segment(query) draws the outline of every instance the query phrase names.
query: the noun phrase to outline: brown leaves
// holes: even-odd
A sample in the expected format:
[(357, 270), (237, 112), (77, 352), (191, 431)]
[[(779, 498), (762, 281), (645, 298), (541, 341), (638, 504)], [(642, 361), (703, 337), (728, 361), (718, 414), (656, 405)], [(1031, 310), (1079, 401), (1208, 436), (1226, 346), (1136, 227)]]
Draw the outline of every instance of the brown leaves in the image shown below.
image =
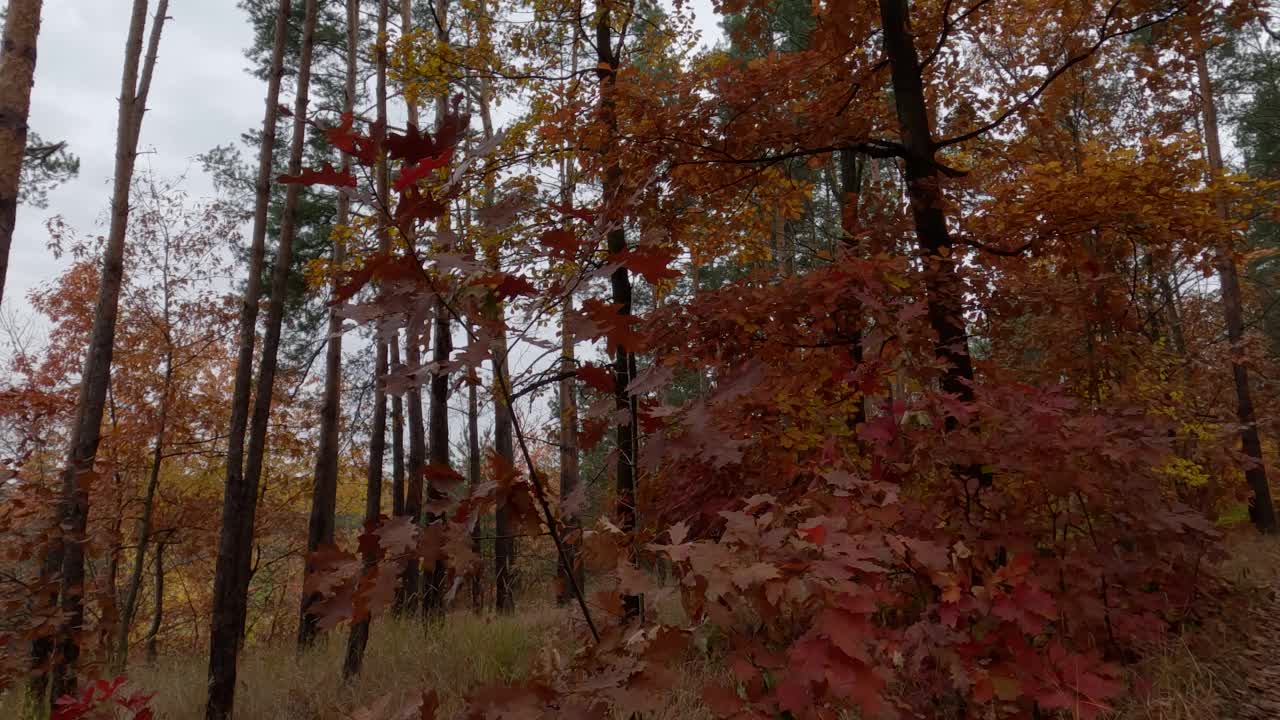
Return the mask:
[(339, 171), (326, 161), (319, 170), (304, 168), (300, 175), (294, 176), (283, 174), (277, 177), (277, 182), (284, 184), (297, 184), (310, 186), (315, 185), (324, 185), (336, 187), (349, 187), (353, 188), (357, 186), (357, 182), (354, 176), (347, 170)]

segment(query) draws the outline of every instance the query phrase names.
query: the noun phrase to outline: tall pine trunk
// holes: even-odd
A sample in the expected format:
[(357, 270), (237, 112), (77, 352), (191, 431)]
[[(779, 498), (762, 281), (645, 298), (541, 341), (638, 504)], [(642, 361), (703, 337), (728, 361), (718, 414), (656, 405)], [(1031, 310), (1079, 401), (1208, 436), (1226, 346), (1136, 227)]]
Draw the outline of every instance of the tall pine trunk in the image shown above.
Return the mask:
[[(366, 486), (365, 530), (370, 532), (380, 520), (387, 413), (384, 385), (388, 359), (388, 345), (375, 331), (374, 411), (370, 433)], [(385, 140), (387, 112), (387, 46), (388, 0), (379, 0), (378, 7), (376, 58), (376, 130), (380, 141)], [(348, 680), (360, 674), (371, 628), (371, 620), (367, 618), (351, 624), (343, 667), (343, 677)], [(386, 153), (381, 153), (376, 168), (376, 192), (385, 209), (388, 198), (389, 177)], [(384, 208), (378, 214), (379, 252), (389, 252), (388, 218)], [(372, 568), (377, 561), (375, 548), (367, 548), (362, 559), (366, 569)]]
[[(620, 61), (615, 55), (609, 5), (598, 6), (596, 24), (597, 74), (600, 84), (599, 105), (600, 121), (605, 125), (605, 138), (601, 151), (607, 162), (604, 172), (602, 205), (611, 228), (607, 234), (607, 250), (612, 256), (627, 250), (624, 219), (621, 212), (622, 167), (616, 155), (618, 127), (614, 94)], [(628, 393), (628, 387), (636, 372), (634, 353), (619, 345), (611, 350), (614, 354), (613, 373), (615, 384), (615, 402), (621, 418), (615, 430), (617, 450), (615, 515), (619, 529), (629, 536), (634, 534), (637, 516), (636, 510), (638, 437), (636, 424), (637, 408), (636, 398)], [(624, 318), (632, 314), (632, 289), (628, 269), (619, 266), (610, 277), (612, 300)], [(624, 595), (623, 599), (624, 621), (640, 620), (643, 615), (643, 597), (639, 595)]]
[[(475, 370), (471, 368), (468, 385), (467, 442), (468, 448), (468, 481), (471, 488), (475, 489), (481, 483), (481, 454), (479, 438), (479, 412), (478, 391), (479, 379)], [(471, 603), (473, 611), (480, 612), (484, 609), (483, 580), (481, 572), (474, 572), (470, 581)], [(477, 557), (481, 557), (481, 531), (479, 518), (475, 518), (472, 528), (472, 549)]]
[[(577, 430), (578, 423), (577, 388), (573, 374), (577, 365), (574, 350), (574, 338), (569, 324), (573, 313), (573, 294), (571, 288), (565, 297), (562, 312), (560, 369), (563, 376), (558, 387), (559, 414), (560, 494), (562, 509), (581, 483)], [(564, 561), (558, 565), (559, 583), (557, 590), (557, 604), (564, 606), (575, 600), (572, 589), (574, 581), (579, 589), (584, 588), (584, 574), (580, 559), (580, 519), (575, 512), (562, 513), (562, 519), (567, 528)], [(576, 185), (567, 145), (559, 167), (562, 203), (567, 210), (573, 206)], [(576, 36), (571, 49), (570, 74), (576, 78), (578, 65)]]
[[(1240, 425), (1240, 438), (1243, 452), (1251, 460), (1251, 466), (1245, 469), (1245, 477), (1253, 493), (1249, 505), (1250, 518), (1259, 531), (1269, 534), (1277, 532), (1277, 519), (1268, 481), (1254, 409), (1248, 369), (1242, 357), (1244, 338), (1243, 304), (1232, 244), (1228, 238), (1221, 241), (1217, 248), (1215, 261), (1219, 275), (1228, 340), (1231, 346), (1231, 366), (1237, 402), (1237, 418)], [(1211, 181), (1217, 182), (1223, 174), (1223, 162), (1218, 134), (1216, 104), (1201, 31), (1198, 27), (1196, 63), (1205, 143)], [(1215, 211), (1226, 225), (1230, 218), (1225, 198), (1215, 193)]]
[[(415, 523), (421, 523), (424, 486), (423, 468), (427, 458), (427, 448), (422, 395), (419, 379), (415, 374), (405, 395), (407, 410), (409, 445), (405, 503), (403, 512)], [(401, 608), (405, 610), (418, 607), (422, 583), (419, 560), (413, 556), (407, 562), (402, 575), (400, 590)], [(405, 350), (405, 364), (416, 372), (421, 365), (421, 341), (423, 333), (420, 323), (412, 317), (406, 329)], [(401, 0), (400, 11), (403, 32), (407, 32), (413, 27), (411, 0)], [(420, 123), (419, 109), (415, 98), (406, 97), (407, 120), (410, 126), (418, 128)], [(416, 248), (416, 236), (404, 239)]]
[(0, 301), (3, 300), (11, 243), (15, 226), (21, 171), (27, 144), (29, 109), (37, 56), (37, 40), (39, 32), (42, 0), (9, 0), (0, 49)]
[[(501, 463), (507, 467), (514, 467), (515, 459), (513, 435), (512, 409), (504, 399), (511, 396), (511, 388), (503, 386), (510, 378), (507, 355), (508, 349), (503, 304), (494, 301), (491, 320), (498, 328), (493, 340), (491, 349), (494, 384), (492, 393), (494, 410), (494, 450)], [(512, 613), (515, 608), (515, 567), (516, 543), (506, 502), (500, 499), (495, 510), (495, 609), (500, 613)], [(490, 105), (491, 86), (488, 79), (479, 80), (480, 88), (479, 107), (485, 141), (492, 139), (494, 131)], [(492, 172), (485, 172), (483, 202), (485, 207), (491, 207), (495, 201), (495, 186)], [(501, 270), (500, 248), (495, 243), (485, 248), (486, 262), (494, 270)], [(482, 1), (480, 9), (481, 16), (487, 11)]]
[[(320, 417), (319, 437), (313, 483), (312, 500), (308, 529), (308, 554), (313, 553), (323, 545), (330, 545), (334, 543), (339, 444), (339, 422), (342, 376), (342, 319), (334, 305), (328, 315), (324, 386)], [(353, 113), (356, 93), (358, 46), (359, 0), (346, 0), (346, 71), (343, 113)], [(318, 617), (308, 612), (308, 606), (317, 599), (304, 593), (301, 605), (301, 616), (297, 641), (299, 652), (310, 646), (318, 633)], [(350, 197), (344, 193), (338, 193), (335, 224), (342, 227), (350, 221)], [(342, 266), (346, 258), (344, 240), (335, 234), (332, 239), (331, 258), (336, 269)], [(351, 169), (350, 156), (343, 152), (342, 169), (345, 173)], [(335, 278), (333, 285), (334, 293), (339, 283)]]
[(101, 433), (101, 427), (110, 378), (120, 293), (123, 282), (125, 242), (129, 216), (129, 200), (140, 130), (168, 4), (167, 0), (159, 0), (144, 59), (142, 55), (148, 1), (134, 0), (126, 47), (117, 122), (116, 152), (110, 221), (89, 348), (86, 353), (67, 462), (62, 478), (60, 513), (64, 535), (60, 555), (61, 576), (59, 604), (62, 614), (53, 668), (51, 703), (64, 694), (76, 693), (76, 665), (80, 652), (79, 637), (84, 621), (84, 543), (89, 511), (89, 494)]
[[(244, 412), (248, 399), (248, 387), (243, 388), (245, 405), (241, 406), (241, 372), (250, 372), (253, 339), (248, 339), (248, 357), (245, 352), (246, 317), (242, 310), (241, 347), (233, 405), (230, 443), (238, 445), (229, 454), (218, 557), (216, 562), (211, 625), (207, 720), (223, 720), (232, 716), (236, 683), (237, 655), (244, 638), (254, 527), (279, 348), (287, 283), (292, 259), (292, 245), (296, 228), (296, 209), (301, 187), (293, 183), (287, 188), (272, 276), (269, 304), (248, 435), (245, 467), (240, 468)], [(312, 52), (318, 0), (307, 0), (300, 49), (288, 174), (300, 174), (305, 139)], [(283, 44), (289, 12), (289, 0), (280, 0), (275, 42)], [(265, 202), (264, 191), (269, 194), (270, 156), (263, 158), (266, 172), (260, 167), (259, 201)], [(261, 256), (250, 260), (250, 290), (255, 290), (255, 269), (261, 269)], [(245, 303), (257, 303), (257, 296), (246, 293)], [(270, 150), (264, 138), (263, 154)], [(255, 209), (265, 214), (264, 204)], [(246, 329), (251, 336), (254, 328), (252, 324)], [(273, 72), (272, 83), (279, 83)]]
[[(451, 466), (449, 443), (450, 438), (448, 408), (449, 381), (447, 368), (452, 350), (452, 341), (448, 310), (444, 298), (437, 297), (435, 303), (432, 359), (435, 366), (432, 376), (430, 391), (430, 416), (428, 444), (430, 464), (438, 466)], [(433, 568), (423, 567), (426, 586), (424, 593), (424, 613), (438, 612), (442, 607), (447, 575), (445, 563), (438, 559)], [(438, 0), (435, 4), (435, 22), (438, 42), (446, 48), (449, 44), (449, 0)], [(448, 87), (436, 98), (437, 132), (443, 127), (449, 112)], [(437, 228), (439, 237), (447, 237), (450, 233), (450, 215), (445, 211), (438, 220)], [(437, 487), (427, 487), (428, 500), (441, 500), (445, 496)], [(435, 250), (446, 252), (452, 249), (439, 244)], [(441, 518), (432, 516), (429, 522), (441, 522)]]

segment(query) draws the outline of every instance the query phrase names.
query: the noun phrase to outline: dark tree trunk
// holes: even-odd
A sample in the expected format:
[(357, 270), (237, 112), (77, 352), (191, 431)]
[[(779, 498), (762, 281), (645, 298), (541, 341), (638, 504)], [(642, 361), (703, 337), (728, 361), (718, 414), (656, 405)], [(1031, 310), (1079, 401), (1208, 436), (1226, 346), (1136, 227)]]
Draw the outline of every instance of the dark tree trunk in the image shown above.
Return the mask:
[[(403, 512), (415, 523), (421, 523), (424, 483), (423, 467), (426, 462), (427, 450), (422, 397), (422, 391), (415, 374), (406, 395), (409, 441), (406, 494)], [(397, 597), (397, 608), (402, 611), (416, 609), (419, 605), (422, 589), (420, 564), (416, 556), (406, 560)], [(422, 337), (422, 328), (415, 318), (411, 318), (406, 330), (405, 359), (407, 366), (416, 370), (421, 364), (420, 342)], [(413, 28), (411, 0), (400, 0), (401, 28)], [(408, 124), (416, 128), (420, 126), (419, 109), (415, 102), (406, 102)], [(404, 239), (416, 249), (417, 240), (415, 235)]]
[[(374, 412), (370, 434), (366, 492), (365, 529), (369, 531), (375, 528), (380, 519), (387, 413), (384, 385), (387, 368), (388, 351), (387, 344), (375, 336)], [(378, 41), (375, 49), (376, 77), (377, 132), (385, 138), (387, 113), (387, 48), (388, 0), (378, 0)], [(349, 680), (360, 673), (371, 629), (371, 621), (367, 618), (352, 624), (343, 665), (343, 678)], [(379, 159), (376, 170), (376, 191), (385, 206), (388, 201), (389, 180), (387, 159), (384, 153)], [(379, 248), (384, 253), (389, 250), (388, 221), (386, 211), (381, 211), (378, 220)], [(367, 548), (362, 559), (366, 569), (372, 568), (377, 560), (375, 548)]]
[[(621, 212), (621, 193), (622, 171), (618, 158), (609, 156), (616, 154), (617, 116), (613, 95), (619, 63), (614, 54), (609, 5), (598, 7), (596, 24), (597, 74), (600, 84), (599, 113), (607, 129), (602, 151), (608, 162), (604, 172), (602, 201), (611, 228), (607, 234), (607, 250), (611, 255), (626, 251), (625, 220)], [(616, 471), (616, 514), (618, 528), (628, 535), (634, 534), (637, 514), (636, 508), (638, 439), (636, 429), (637, 399), (628, 392), (628, 387), (636, 372), (635, 355), (620, 345), (612, 349), (614, 357), (613, 369), (616, 406), (623, 418), (616, 427), (617, 462)], [(620, 267), (610, 276), (612, 302), (619, 307), (619, 314), (625, 317), (632, 313), (632, 289), (628, 269)], [(643, 615), (643, 596), (626, 594), (623, 598), (624, 621), (640, 620)]]
[(62, 613), (52, 674), (51, 703), (65, 694), (74, 694), (77, 688), (76, 667), (80, 652), (79, 638), (84, 620), (84, 546), (89, 510), (89, 491), (100, 439), (102, 419), (110, 380), (120, 290), (123, 282), (124, 247), (129, 216), (129, 199), (139, 133), (168, 4), (166, 0), (160, 0), (152, 26), (145, 59), (141, 58), (148, 2), (135, 0), (126, 45), (117, 123), (116, 152), (109, 232), (105, 251), (90, 343), (86, 354), (66, 467), (63, 473), (60, 514), (64, 533), (61, 554), (60, 608)]
[(0, 301), (3, 300), (11, 242), (15, 226), (21, 171), (27, 144), (29, 107), (37, 58), (37, 40), (39, 32), (42, 0), (9, 0), (0, 50)]
[[(493, 398), (494, 412), (494, 453), (505, 466), (514, 467), (515, 461), (511, 409), (503, 399), (510, 395), (510, 388), (502, 386), (509, 377), (504, 312), (502, 303), (494, 303), (492, 320), (499, 328), (492, 342), (492, 363), (494, 378)], [(509, 613), (515, 610), (515, 584), (514, 569), (516, 550), (516, 542), (505, 502), (500, 499), (495, 510), (495, 533), (494, 550), (495, 572), (495, 609), (501, 613)], [(492, 139), (494, 131), (490, 106), (490, 84), (486, 78), (479, 81), (480, 87), (479, 108), (485, 140)], [(486, 173), (483, 200), (487, 208), (495, 203), (494, 173)], [(496, 247), (488, 249), (487, 262), (492, 269), (500, 271), (500, 257)], [(486, 12), (482, 2), (481, 13)]]
[[(244, 418), (240, 408), (240, 372), (250, 373), (253, 339), (245, 340), (245, 334), (253, 335), (253, 326), (244, 327), (245, 320), (255, 320), (242, 312), (241, 351), (233, 409), (230, 443), (238, 444), (234, 452), (229, 451), (219, 550), (215, 571), (206, 720), (225, 720), (233, 715), (237, 656), (245, 633), (253, 535), (278, 356), (287, 283), (291, 265), (297, 203), (301, 188), (296, 184), (288, 186), (282, 215), (259, 368), (254, 392), (252, 417), (248, 432), (245, 467), (239, 467)], [(307, 0), (300, 50), (288, 173), (300, 174), (305, 139), (312, 52), (318, 0)], [(272, 68), (284, 41), (290, 0), (280, 0)], [(262, 159), (266, 172), (260, 166), (259, 193), (270, 188), (270, 155)], [(250, 289), (254, 289), (254, 260), (260, 269), (261, 258), (251, 258)], [(257, 303), (257, 295), (246, 294), (245, 303)], [(255, 209), (265, 215), (264, 203)], [(248, 388), (243, 389), (247, 407)], [(263, 154), (269, 150), (264, 138)], [(278, 82), (273, 71), (272, 82)]]
[[(473, 489), (481, 483), (481, 461), (478, 422), (479, 411), (478, 394), (478, 377), (472, 369), (468, 386), (468, 415), (467, 432), (468, 454), (468, 482)], [(474, 612), (481, 612), (484, 607), (483, 581), (481, 572), (475, 572), (471, 578), (471, 605)], [(472, 526), (472, 549), (477, 557), (481, 557), (481, 530), (478, 517)]]
[[(1224, 239), (1217, 248), (1215, 260), (1219, 274), (1228, 339), (1231, 345), (1231, 365), (1237, 401), (1237, 418), (1240, 425), (1240, 438), (1243, 452), (1252, 463), (1245, 471), (1245, 477), (1253, 493), (1249, 505), (1250, 518), (1259, 531), (1268, 534), (1277, 533), (1277, 519), (1268, 481), (1254, 409), (1248, 369), (1242, 356), (1244, 340), (1244, 320), (1243, 305), (1233, 248), (1229, 239)], [(1219, 142), (1215, 101), (1204, 48), (1200, 46), (1197, 53), (1196, 62), (1205, 142), (1211, 179), (1216, 181), (1223, 173), (1223, 161)], [(1224, 222), (1229, 221), (1229, 213), (1225, 198), (1220, 195), (1215, 196), (1216, 212)], [(1197, 36), (1197, 45), (1202, 45), (1202, 39)]]
[[(434, 313), (434, 330), (432, 358), (436, 368), (432, 376), (430, 392), (430, 418), (428, 444), (431, 465), (451, 466), (449, 443), (450, 438), (448, 408), (449, 380), (447, 366), (452, 350), (452, 342), (448, 309), (443, 298), (436, 297)], [(438, 612), (442, 607), (447, 575), (445, 562), (437, 561), (433, 567), (424, 567), (424, 614)], [(438, 42), (447, 47), (449, 43), (449, 0), (438, 0), (435, 4), (435, 22)], [(443, 124), (449, 111), (449, 99), (447, 89), (436, 101), (437, 123)], [(446, 212), (439, 217), (437, 229), (442, 236), (450, 230), (450, 214)], [(427, 487), (428, 500), (440, 500), (445, 496), (437, 487)], [(443, 519), (433, 516), (428, 518), (429, 522), (438, 522)], [(449, 252), (452, 248), (440, 246), (436, 250)]]
[[(336, 506), (342, 370), (342, 320), (336, 307), (331, 307), (328, 318), (325, 366), (325, 380), (320, 417), (320, 428), (308, 530), (308, 553), (313, 553), (323, 545), (334, 544)], [(346, 0), (346, 74), (344, 91), (344, 113), (354, 112), (357, 75), (358, 45), (357, 37), (359, 0)], [(304, 594), (301, 603), (301, 615), (297, 643), (300, 652), (312, 644), (318, 632), (318, 618), (307, 611), (308, 606), (317, 599)], [(336, 224), (341, 226), (349, 223), (350, 199), (346, 194), (338, 194)], [(341, 241), (334, 240), (331, 257), (336, 267), (341, 267), (345, 260), (345, 247)], [(342, 171), (350, 171), (352, 159), (344, 152), (342, 160)], [(306, 572), (312, 571), (308, 563)], [(334, 291), (338, 284), (335, 279)]]
[[(857, 236), (859, 232), (860, 193), (863, 173), (862, 158), (853, 150), (844, 150), (838, 155), (839, 167), (841, 222), (842, 235), (841, 244), (845, 252), (853, 254), (859, 252)], [(863, 358), (862, 335), (862, 318), (857, 315), (858, 307), (850, 307), (849, 326), (846, 333), (850, 346), (850, 352), (855, 368), (861, 365)], [(852, 420), (854, 427), (866, 421), (866, 398), (860, 398)]]
[(904, 164), (910, 207), (925, 271), (924, 276), (929, 322), (938, 338), (937, 356), (948, 364), (941, 382), (942, 390), (966, 402), (973, 400), (972, 382), (974, 375), (963, 314), (963, 285), (957, 271), (953, 243), (947, 228), (944, 210), (946, 203), (941, 187), (941, 178), (935, 160), (936, 145), (932, 137), (918, 56), (910, 29), (908, 0), (879, 0), (884, 49), (891, 66), (891, 78), (902, 144), (905, 148)]

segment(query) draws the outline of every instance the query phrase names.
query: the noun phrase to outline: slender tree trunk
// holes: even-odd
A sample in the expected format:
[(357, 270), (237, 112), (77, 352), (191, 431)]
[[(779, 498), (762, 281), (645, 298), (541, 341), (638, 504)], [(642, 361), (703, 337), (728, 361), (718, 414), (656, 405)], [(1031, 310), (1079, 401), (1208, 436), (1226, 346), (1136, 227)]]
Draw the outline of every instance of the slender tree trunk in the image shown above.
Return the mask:
[[(599, 113), (607, 129), (602, 153), (607, 159), (603, 182), (603, 205), (611, 227), (607, 234), (607, 250), (611, 255), (627, 250), (625, 221), (620, 212), (622, 171), (616, 152), (617, 121), (615, 103), (613, 96), (619, 64), (614, 54), (609, 5), (603, 4), (598, 7), (596, 21), (597, 73), (600, 84)], [(620, 345), (612, 349), (614, 356), (613, 369), (617, 410), (624, 418), (616, 427), (617, 460), (616, 477), (616, 514), (618, 527), (628, 535), (634, 534), (637, 514), (636, 507), (638, 439), (636, 425), (637, 407), (636, 398), (628, 392), (628, 387), (636, 372), (635, 355)], [(624, 317), (632, 314), (632, 289), (628, 269), (620, 266), (611, 276), (612, 302), (619, 307), (619, 314)], [(643, 615), (643, 597), (638, 595), (623, 596), (624, 621), (640, 620)]]
[[(1277, 519), (1268, 481), (1254, 409), (1248, 369), (1242, 356), (1244, 349), (1244, 324), (1243, 303), (1231, 239), (1226, 238), (1217, 246), (1215, 259), (1219, 275), (1228, 339), (1231, 345), (1231, 364), (1237, 400), (1237, 418), (1240, 425), (1240, 438), (1243, 452), (1252, 463), (1244, 472), (1253, 494), (1249, 505), (1250, 518), (1259, 531), (1268, 534), (1277, 533)], [(1223, 172), (1223, 162), (1218, 133), (1215, 99), (1202, 38), (1198, 35), (1196, 62), (1205, 141), (1211, 182), (1220, 179)], [(1230, 218), (1225, 198), (1215, 193), (1216, 212), (1225, 224)]]
[[(841, 245), (846, 253), (858, 253), (858, 245), (860, 193), (863, 170), (860, 157), (854, 151), (846, 150), (839, 153), (839, 178), (841, 193), (841, 226), (842, 230)], [(853, 306), (850, 310), (851, 327), (846, 331), (850, 344), (850, 352), (855, 369), (863, 363), (862, 331), (862, 318), (857, 315), (859, 309)], [(866, 398), (860, 398), (851, 423), (856, 426), (866, 421)]]
[[(380, 520), (387, 413), (384, 385), (388, 358), (387, 344), (375, 336), (374, 411), (370, 436), (367, 472), (365, 523), (366, 530), (372, 530)], [(388, 0), (379, 0), (378, 7), (376, 58), (376, 93), (377, 115), (375, 132), (385, 139), (387, 111), (387, 46)], [(348, 680), (360, 674), (372, 622), (367, 618), (351, 625), (343, 667), (343, 677)], [(379, 158), (376, 169), (376, 192), (384, 207), (389, 201), (388, 191), (389, 181), (387, 160), (384, 152)], [(380, 211), (378, 221), (379, 248), (382, 253), (389, 251), (388, 219), (385, 211)], [(362, 558), (366, 569), (373, 567), (377, 560), (374, 548), (368, 548)]]
[[(421, 385), (415, 374), (406, 393), (409, 442), (406, 494), (404, 512), (415, 523), (421, 523), (424, 486), (423, 468), (427, 459), (427, 448)], [(418, 607), (422, 583), (419, 559), (415, 557), (408, 560), (402, 575), (400, 590), (403, 603), (400, 607), (405, 610)], [(420, 343), (423, 334), (420, 322), (412, 317), (406, 330), (405, 352), (406, 364), (415, 371), (421, 366), (421, 354)], [(416, 128), (420, 126), (419, 109), (415, 98), (406, 98), (406, 105), (408, 124)], [(413, 27), (411, 0), (401, 0), (400, 8), (402, 28), (406, 31)], [(405, 238), (415, 248), (416, 236)]]
[[(158, 417), (158, 427), (152, 450), (152, 458), (143, 504), (142, 515), (138, 522), (136, 545), (125, 597), (119, 620), (119, 625), (111, 667), (118, 673), (127, 663), (131, 627), (136, 613), (143, 582), (147, 551), (150, 543), (152, 518), (163, 462), (173, 376), (173, 351), (171, 345), (165, 356), (165, 366)], [(166, 299), (165, 319), (168, 323), (168, 303)]]
[[(253, 535), (277, 362), (286, 289), (292, 258), (296, 208), (301, 188), (296, 184), (288, 186), (282, 216), (258, 375), (248, 436), (245, 468), (240, 468), (243, 426), (240, 389), (241, 371), (248, 373), (252, 360), (252, 336), (246, 345), (244, 321), (256, 319), (256, 310), (248, 319), (242, 310), (241, 348), (233, 401), (230, 443), (236, 443), (234, 452), (229, 449), (227, 474), (218, 557), (216, 563), (211, 628), (207, 720), (225, 720), (233, 715), (237, 656), (245, 634)], [(288, 173), (300, 174), (305, 139), (313, 41), (318, 0), (307, 0), (301, 40)], [(282, 43), (289, 14), (289, 0), (280, 0), (275, 42)], [(259, 193), (270, 189), (270, 156), (263, 159), (268, 171), (259, 175)], [(261, 257), (251, 258), (250, 290), (255, 290), (255, 270), (261, 267)], [(257, 303), (257, 295), (246, 294), (246, 303)], [(244, 402), (247, 408), (248, 387), (244, 387)], [(264, 138), (263, 154), (270, 149)], [(265, 214), (265, 204), (255, 209)], [(273, 83), (279, 82), (273, 71)], [(246, 330), (252, 335), (252, 324)]]
[[(308, 530), (308, 555), (323, 546), (333, 544), (335, 531), (342, 371), (342, 320), (335, 305), (330, 308), (328, 319), (324, 387), (320, 417), (320, 429)], [(346, 0), (346, 74), (344, 90), (344, 113), (353, 113), (356, 97), (358, 49), (359, 0)], [(310, 646), (317, 635), (319, 618), (306, 610), (316, 597), (303, 594), (301, 606), (301, 616), (297, 642), (299, 653)], [(350, 198), (343, 192), (337, 198), (336, 225), (343, 226), (350, 222)], [(336, 234), (332, 239), (331, 258), (336, 268), (342, 266), (346, 259), (345, 242)], [(351, 157), (343, 152), (342, 169), (345, 173), (351, 169)], [(331, 291), (336, 292), (338, 282), (335, 277)], [(306, 573), (313, 569), (308, 565)]]
[[(578, 488), (581, 483), (577, 431), (578, 417), (575, 380), (571, 375), (577, 367), (574, 351), (573, 336), (567, 326), (573, 310), (573, 298), (571, 294), (565, 298), (562, 325), (561, 372), (566, 375), (560, 380), (558, 397), (560, 407), (559, 430), (560, 458), (560, 494), (562, 506)], [(584, 587), (585, 576), (579, 557), (580, 519), (575, 512), (566, 512), (561, 519), (565, 526), (567, 563), (571, 568), (578, 587)], [(560, 582), (557, 591), (557, 604), (564, 606), (575, 601), (565, 563), (559, 564)]]
[(146, 638), (146, 660), (148, 664), (154, 666), (158, 653), (158, 635), (162, 626), (164, 606), (164, 563), (163, 554), (167, 543), (163, 540), (157, 543), (154, 562), (153, 595), (153, 610), (151, 623)]
[[(437, 297), (435, 303), (433, 349), (432, 357), (435, 368), (432, 375), (430, 393), (430, 421), (428, 431), (429, 460), (432, 465), (451, 466), (449, 443), (450, 436), (448, 410), (449, 379), (447, 367), (452, 351), (452, 341), (448, 309), (443, 297)], [(426, 587), (424, 594), (424, 615), (441, 610), (447, 575), (445, 562), (439, 559), (432, 568), (424, 568)], [(438, 0), (435, 4), (435, 20), (439, 44), (449, 46), (449, 0)], [(442, 127), (449, 112), (448, 87), (436, 98), (437, 131)], [(445, 211), (436, 223), (439, 236), (447, 236), (450, 226), (450, 215)], [(428, 486), (427, 497), (431, 500), (441, 500), (445, 495), (437, 488)], [(437, 251), (450, 251), (449, 247), (439, 246)], [(429, 517), (430, 522), (439, 522), (441, 518)]]
[(116, 154), (110, 225), (103, 262), (90, 345), (86, 354), (66, 468), (62, 476), (61, 518), (64, 532), (61, 555), (60, 605), (63, 615), (58, 637), (58, 654), (53, 667), (51, 702), (76, 691), (76, 665), (80, 652), (79, 637), (84, 620), (84, 543), (89, 511), (89, 491), (100, 440), (101, 426), (110, 378), (120, 289), (123, 283), (124, 246), (129, 214), (129, 201), (139, 133), (168, 4), (166, 0), (159, 0), (144, 61), (141, 57), (148, 2), (135, 0), (126, 45), (117, 123)]
[[(391, 495), (393, 516), (404, 515), (405, 499), (405, 466), (404, 437), (405, 425), (403, 396), (395, 393), (391, 398), (392, 458), (392, 474)], [(399, 346), (399, 336), (397, 332), (388, 344), (389, 360), (389, 371), (396, 371), (402, 369)]]
[[(507, 356), (508, 349), (504, 318), (504, 309), (501, 303), (493, 303), (493, 319), (499, 327), (492, 343), (492, 362), (494, 377), (493, 401), (494, 407), (494, 450), (501, 462), (509, 467), (515, 467), (512, 413), (504, 398), (510, 396), (510, 388), (502, 385), (510, 377)], [(495, 512), (495, 608), (500, 613), (511, 613), (515, 610), (514, 573), (516, 542), (505, 501), (499, 500)], [(481, 79), (479, 107), (485, 140), (492, 139), (494, 130), (490, 108), (490, 85), (487, 79)], [(486, 171), (483, 202), (487, 208), (495, 203), (494, 175)], [(495, 244), (486, 248), (487, 262), (492, 269), (500, 270), (500, 250)], [(482, 2), (481, 15), (486, 12)]]
[[(468, 453), (468, 482), (473, 489), (481, 483), (481, 454), (479, 438), (478, 419), (479, 414), (478, 391), (479, 379), (474, 369), (471, 369), (468, 387), (468, 416), (467, 431)], [(471, 578), (471, 603), (473, 611), (480, 612), (484, 609), (483, 581), (481, 572), (475, 572)], [(472, 527), (472, 550), (477, 557), (481, 557), (481, 530), (478, 517)]]
[(905, 170), (909, 200), (918, 243), (925, 266), (924, 277), (929, 321), (938, 338), (937, 355), (948, 364), (941, 383), (942, 390), (966, 402), (973, 400), (972, 382), (974, 375), (963, 316), (963, 286), (957, 271), (953, 243), (947, 228), (940, 174), (935, 163), (936, 146), (931, 133), (919, 60), (910, 29), (908, 0), (879, 0), (885, 52), (891, 66), (891, 77), (902, 143), (905, 148)]
[[(577, 387), (572, 375), (577, 366), (574, 349), (574, 338), (569, 326), (573, 311), (573, 295), (570, 289), (564, 300), (562, 314), (560, 370), (564, 376), (559, 383), (560, 498), (562, 507), (580, 485), (580, 473), (577, 431), (578, 422)], [(563, 607), (575, 601), (571, 581), (576, 581), (578, 588), (583, 588), (585, 577), (580, 561), (580, 519), (575, 512), (563, 513), (562, 520), (566, 527), (565, 562), (558, 566), (560, 576), (557, 591), (557, 603)], [(567, 208), (572, 208), (575, 192), (575, 180), (566, 147), (560, 162), (561, 203)], [(576, 77), (578, 62), (576, 37), (571, 52), (571, 76)]]
[(3, 300), (11, 243), (15, 225), (21, 170), (26, 150), (30, 101), (37, 58), (37, 40), (39, 32), (42, 0), (9, 0), (0, 53), (0, 301)]

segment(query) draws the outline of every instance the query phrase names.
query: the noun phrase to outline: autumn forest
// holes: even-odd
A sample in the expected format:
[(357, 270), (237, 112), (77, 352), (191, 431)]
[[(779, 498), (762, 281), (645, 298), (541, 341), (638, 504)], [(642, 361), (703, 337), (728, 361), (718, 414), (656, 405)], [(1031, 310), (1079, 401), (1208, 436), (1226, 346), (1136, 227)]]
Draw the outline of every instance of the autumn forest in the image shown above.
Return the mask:
[[(177, 104), (153, 80), (203, 61), (169, 38), (191, 3), (124, 0), (112, 22), (126, 32), (115, 104), (87, 110), (115, 131), (113, 147), (69, 144), (28, 121), (45, 62), (79, 52), (39, 35), (57, 2), (7, 0), (0, 65), (0, 717), (49, 720), (486, 719), (1280, 718), (1280, 544), (1272, 485), (1280, 474), (1280, 4), (1256, 0), (243, 0), (216, 11), (252, 30), (240, 57), (261, 123), (204, 150), (181, 177), (158, 172), (148, 159), (148, 122)], [(88, 158), (111, 164), (98, 227), (77, 227), (55, 200)], [(49, 279), (14, 289), (32, 257), (48, 257)]]

